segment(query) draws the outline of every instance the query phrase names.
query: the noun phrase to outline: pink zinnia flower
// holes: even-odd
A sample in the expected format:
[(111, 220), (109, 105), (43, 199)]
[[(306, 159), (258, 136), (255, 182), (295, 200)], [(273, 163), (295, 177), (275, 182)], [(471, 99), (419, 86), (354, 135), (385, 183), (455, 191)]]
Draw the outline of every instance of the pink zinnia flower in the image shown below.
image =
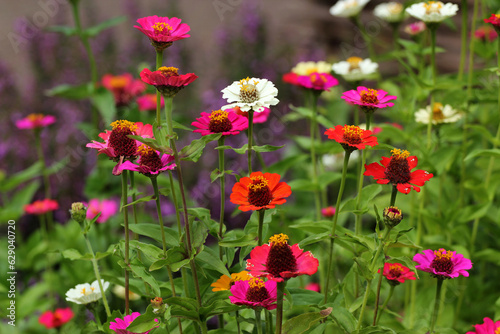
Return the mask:
[(111, 217), (118, 212), (118, 203), (113, 200), (102, 199), (104, 200), (95, 199), (91, 199), (87, 205), (87, 209), (86, 218), (90, 220), (94, 218), (97, 214), (101, 214), (96, 221), (96, 223), (104, 223)]
[(336, 211), (335, 207), (331, 206), (324, 208), (321, 209), (321, 213), (323, 217), (330, 218), (334, 216)]
[(419, 34), (426, 30), (426, 25), (424, 22), (420, 21), (417, 22), (409, 24), (404, 27), (404, 31), (408, 34), (414, 36)]
[(160, 173), (167, 170), (172, 170), (176, 167), (176, 163), (171, 163), (174, 161), (174, 157), (168, 154), (164, 154), (160, 156), (160, 152), (156, 151), (150, 147), (142, 143), (137, 150), (139, 157), (137, 163), (133, 163), (129, 161), (126, 161), (118, 167), (119, 171), (127, 170), (136, 171), (149, 177), (156, 176)]
[(430, 273), (433, 277), (441, 279), (455, 278), (461, 275), (465, 277), (469, 276), (468, 270), (472, 268), (472, 262), (468, 259), (464, 258), (462, 254), (458, 254), (454, 251), (446, 251), (445, 249), (441, 249), (434, 251), (429, 249), (422, 252), (424, 253), (417, 253), (412, 260), (420, 264), (414, 268)]
[(331, 87), (338, 85), (338, 80), (328, 73), (319, 73), (315, 72), (308, 75), (299, 75), (297, 79), (297, 83), (301, 86), (310, 89), (325, 91), (329, 91)]
[[(123, 319), (119, 318), (115, 318), (115, 322), (111, 321), (110, 324), (110, 329), (119, 334), (135, 334), (135, 331), (134, 333), (126, 330), (131, 323), (138, 317), (141, 315), (139, 312), (133, 312), (132, 314), (128, 315), (126, 315)], [(142, 333), (140, 334), (147, 334), (151, 331), (147, 331)], [(159, 320), (155, 319), (156, 323)]]
[(139, 79), (134, 79), (130, 73), (126, 73), (124, 74), (115, 76), (110, 74), (104, 75), (101, 81), (102, 85), (107, 89), (113, 93), (115, 100), (115, 104), (119, 107), (128, 105), (133, 98), (141, 94), (146, 88), (145, 84)]
[(54, 328), (58, 328), (72, 319), (74, 315), (73, 311), (69, 308), (58, 308), (53, 312), (49, 310), (41, 314), (38, 319), (39, 323), (43, 325), (48, 329)]
[(272, 310), (276, 308), (277, 294), (277, 283), (274, 281), (268, 281), (264, 282), (258, 278), (253, 278), (248, 281), (236, 281), (230, 289), (232, 296), (229, 296), (231, 303), (238, 305), (244, 305), (250, 308), (257, 309), (264, 308), (268, 310)]
[(27, 116), (27, 117), (20, 120), (16, 121), (16, 125), (18, 129), (36, 129), (40, 128), (45, 127), (52, 124), (56, 121), (55, 117), (51, 115), (44, 115), (40, 113), (32, 113)]
[[(398, 285), (405, 282), (407, 280), (416, 280), (415, 273), (405, 266), (399, 263), (385, 263), (382, 274), (388, 280), (389, 284), (394, 285)], [(380, 268), (377, 272), (380, 273)]]
[(313, 282), (311, 282), (304, 287), (305, 289), (317, 292), (319, 292), (321, 291), (321, 287), (319, 283)]
[(40, 215), (42, 215), (48, 212), (57, 210), (59, 207), (59, 205), (57, 201), (50, 199), (44, 199), (42, 200), (38, 200), (30, 204), (25, 205), (24, 207), (24, 211), (29, 214)]
[(235, 135), (248, 128), (248, 119), (233, 112), (229, 113), (227, 111), (219, 110), (215, 110), (210, 113), (202, 112), (201, 117), (196, 119), (191, 125), (197, 128), (192, 132), (199, 132), (203, 136), (216, 133), (220, 133), (225, 136), (230, 135)]
[(484, 323), (482, 324), (474, 325), (475, 329), (475, 332), (470, 331), (465, 334), (495, 334), (499, 332), (500, 326), (500, 321), (495, 322), (491, 319), (487, 317), (483, 319)]
[[(137, 22), (141, 26), (133, 26), (150, 38), (151, 42), (162, 43), (167, 43), (171, 44), (172, 42), (190, 37), (191, 36), (186, 33), (190, 31), (190, 25), (181, 22), (182, 20), (176, 17), (169, 18), (167, 17), (160, 17), (156, 15), (138, 19)], [(168, 45), (164, 47), (170, 46)]]
[(491, 14), (490, 18), (484, 19), (484, 22), (487, 23), (491, 23), (495, 29), (495, 30), (499, 31), (500, 29), (500, 14)]
[(281, 282), (290, 278), (306, 274), (313, 275), (318, 270), (319, 262), (309, 251), (305, 252), (296, 244), (292, 246), (288, 245), (288, 236), (284, 234), (275, 235), (269, 239), (269, 244), (255, 247), (250, 254), (250, 258), (247, 262), (247, 269), (253, 277), (266, 277), (277, 282)]
[(282, 76), (282, 80), (286, 83), (287, 83), (298, 86), (299, 84), (298, 80), (299, 76), (297, 73), (289, 72), (290, 73), (286, 73)]
[(178, 74), (178, 68), (172, 67), (166, 67), (164, 66), (153, 72), (146, 68), (141, 71), (140, 75), (142, 80), (147, 84), (155, 86), (160, 93), (165, 97), (172, 97), (176, 95), (180, 90), (198, 78), (194, 73), (190, 73), (182, 75)]
[(480, 26), (474, 33), (474, 37), (484, 42), (492, 42), (496, 39), (498, 35), (496, 31), (490, 26)]
[(372, 89), (360, 86), (355, 90), (351, 90), (343, 93), (341, 97), (349, 103), (359, 105), (367, 112), (373, 112), (377, 108), (383, 108), (390, 107), (394, 106), (394, 103), (388, 101), (397, 99), (397, 96), (387, 95), (386, 91)]
[[(253, 115), (253, 124), (261, 123), (265, 123), (268, 119), (271, 112), (271, 109), (267, 107), (262, 107), (260, 112), (255, 112)], [(247, 118), (247, 124), (248, 122), (248, 112), (246, 111), (242, 111), (240, 107), (239, 106), (235, 106), (235, 107), (227, 109), (225, 109), (225, 111), (235, 113), (241, 116), (243, 116)]]
[[(139, 111), (156, 111), (156, 94), (144, 94), (146, 95), (141, 96), (136, 99), (138, 106)], [(164, 100), (163, 96), (160, 96), (161, 100), (161, 108), (165, 107), (164, 106)]]

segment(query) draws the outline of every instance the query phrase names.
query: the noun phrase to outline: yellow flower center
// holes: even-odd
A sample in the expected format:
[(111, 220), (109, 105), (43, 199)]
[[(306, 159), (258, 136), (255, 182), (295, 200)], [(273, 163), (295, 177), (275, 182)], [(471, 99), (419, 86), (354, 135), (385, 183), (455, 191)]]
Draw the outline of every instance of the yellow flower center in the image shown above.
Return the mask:
[(500, 19), (500, 14), (495, 14), (495, 17), (498, 19)]
[(124, 130), (126, 129), (131, 131), (132, 132), (136, 131), (137, 129), (137, 125), (133, 122), (132, 122), (125, 120), (118, 120), (111, 123), (112, 129), (114, 130), (118, 129), (119, 130)]
[(445, 118), (443, 112), (443, 104), (437, 102), (433, 104), (432, 112), (433, 114), (433, 120), (435, 120), (437, 122), (442, 122), (444, 119)]
[(401, 13), (403, 9), (403, 8), (402, 4), (398, 3), (390, 3), (387, 7), (388, 11), (392, 14), (397, 15)]
[(358, 5), (358, 4), (357, 0), (350, 0), (352, 1), (348, 1), (345, 5), (345, 8), (357, 7)]
[(360, 92), (361, 100), (363, 103), (372, 104), (377, 104), (378, 102), (378, 91), (373, 89), (366, 89), (368, 90), (363, 90)]
[(228, 112), (221, 110), (216, 110), (212, 112), (210, 116), (209, 129), (212, 133), (217, 133), (229, 131), (232, 129), (232, 124), (228, 117)]
[(118, 88), (123, 88), (127, 85), (129, 80), (124, 76), (115, 76), (110, 79), (110, 86), (113, 88), (120, 89)]
[(228, 112), (221, 110), (212, 111), (212, 112), (210, 116), (211, 121), (217, 122), (221, 122), (225, 121), (228, 117)]
[(256, 176), (250, 178), (252, 182), (248, 186), (249, 189), (253, 191), (257, 191), (262, 189), (268, 186), (268, 180), (265, 178), (261, 176)]
[(156, 22), (152, 27), (154, 31), (156, 34), (161, 33), (169, 33), (167, 32), (173, 29), (171, 26), (164, 22)]
[(252, 278), (249, 282), (249, 286), (252, 288), (264, 288), (265, 286), (264, 282), (261, 279), (257, 278)]
[(290, 238), (285, 234), (281, 233), (282, 234), (277, 234), (273, 236), (269, 239), (269, 243), (270, 243), (275, 246), (278, 245), (283, 245), (289, 243), (286, 241)]
[[(500, 334), (500, 327), (496, 329), (495, 330), (494, 334)], [(500, 18), (500, 15), (498, 15), (499, 16)]]
[(358, 144), (362, 141), (361, 137), (363, 133), (363, 130), (357, 126), (352, 125), (348, 125), (344, 127), (344, 132), (343, 137), (344, 141), (348, 143), (349, 144)]
[(27, 116), (27, 119), (32, 122), (41, 121), (44, 117), (44, 115), (40, 113), (32, 113)]
[(447, 251), (444, 249), (441, 249), (434, 251), (435, 257), (436, 255), (436, 260), (451, 260), (452, 256), (453, 258), (453, 254), (451, 251)]
[(87, 295), (88, 295), (94, 292), (95, 288), (94, 287), (90, 287), (90, 291), (87, 291), (86, 288), (84, 288), (81, 290), (81, 294), (86, 296)]
[(169, 67), (163, 66), (158, 69), (158, 71), (159, 71), (165, 76), (169, 77), (174, 76), (178, 76), (178, 68), (174, 67)]
[(147, 156), (156, 153), (154, 149), (147, 145), (143, 144), (141, 144), (138, 148), (137, 150), (140, 155), (143, 156)]
[(400, 219), (402, 215), (402, 214), (401, 210), (394, 206), (387, 207), (389, 208), (384, 209), (384, 216), (392, 220)]
[(347, 63), (348, 61), (350, 67), (349, 70), (350, 71), (354, 70), (355, 69), (359, 69), (359, 64), (363, 59), (359, 57), (350, 57), (347, 59)]
[(423, 5), (426, 10), (426, 14), (437, 13), (439, 13), (442, 7), (443, 7), (443, 3), (439, 1), (429, 1)]
[(401, 273), (402, 273), (402, 268), (398, 265), (391, 265), (389, 266), (389, 270), (390, 270), (392, 274)]
[(400, 160), (406, 159), (410, 156), (410, 152), (406, 150), (395, 149), (394, 148), (391, 152), (393, 159)]

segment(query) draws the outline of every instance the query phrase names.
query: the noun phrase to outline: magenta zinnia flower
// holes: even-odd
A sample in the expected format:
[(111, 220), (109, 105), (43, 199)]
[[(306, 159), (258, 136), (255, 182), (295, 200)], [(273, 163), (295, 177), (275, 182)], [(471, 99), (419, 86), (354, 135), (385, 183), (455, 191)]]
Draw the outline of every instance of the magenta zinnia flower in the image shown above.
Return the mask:
[(475, 332), (470, 331), (465, 334), (495, 334), (500, 332), (500, 321), (495, 322), (491, 319), (487, 317), (483, 319), (484, 323), (480, 324), (474, 325), (475, 329)]
[(120, 107), (128, 105), (133, 98), (141, 94), (146, 88), (145, 84), (139, 79), (134, 79), (130, 73), (126, 73), (124, 74), (116, 76), (109, 74), (104, 75), (101, 81), (102, 85), (107, 89), (112, 92), (115, 99), (116, 106)]
[(174, 161), (174, 157), (170, 155), (166, 154), (161, 155), (161, 158), (159, 152), (144, 144), (141, 144), (137, 150), (139, 157), (137, 163), (133, 163), (129, 161), (126, 161), (118, 167), (119, 171), (127, 170), (136, 171), (149, 177), (156, 176), (160, 173), (167, 170), (172, 170), (176, 167), (176, 163), (171, 163)]
[[(416, 280), (415, 273), (405, 266), (399, 263), (385, 263), (382, 274), (388, 280), (389, 284), (394, 285), (398, 285), (405, 282), (407, 280)], [(377, 272), (380, 273), (380, 268)]]
[(343, 93), (341, 97), (349, 103), (359, 105), (363, 108), (365, 112), (373, 112), (375, 109), (380, 108), (392, 107), (394, 103), (388, 101), (397, 99), (397, 96), (387, 95), (386, 91), (372, 89), (360, 86), (355, 90), (351, 90)]
[(269, 244), (255, 247), (250, 254), (250, 258), (247, 262), (247, 269), (253, 277), (266, 277), (271, 280), (279, 282), (298, 276), (306, 274), (313, 275), (318, 270), (319, 262), (309, 251), (305, 252), (296, 244), (292, 246), (288, 245), (288, 236), (284, 234), (275, 235), (269, 239)]
[[(138, 106), (139, 111), (156, 111), (156, 106), (157, 108), (156, 101), (156, 94), (146, 94), (142, 96), (141, 96), (136, 99)], [(163, 96), (160, 96), (161, 100), (161, 108), (165, 107), (164, 106), (164, 100)]]
[(38, 200), (30, 204), (25, 205), (24, 207), (24, 211), (29, 214), (40, 215), (42, 215), (48, 212), (57, 210), (59, 207), (59, 205), (57, 201), (50, 199), (44, 199), (42, 200)]
[(336, 211), (335, 207), (331, 206), (324, 208), (321, 209), (321, 212), (322, 216), (326, 218), (330, 218), (334, 216)]
[[(262, 107), (261, 111), (259, 112), (255, 112), (253, 115), (253, 124), (261, 123), (265, 123), (269, 117), (270, 113), (271, 113), (271, 109), (267, 107)], [(225, 111), (235, 113), (246, 118), (247, 118), (247, 124), (248, 122), (248, 112), (246, 111), (242, 111), (240, 107), (239, 106), (235, 106), (235, 107), (227, 109), (225, 109)]]
[(52, 124), (56, 121), (55, 117), (51, 115), (44, 115), (40, 113), (32, 113), (27, 116), (27, 117), (20, 120), (16, 121), (16, 125), (18, 129), (36, 129), (40, 128), (45, 127)]
[(98, 214), (100, 213), (100, 215), (96, 221), (96, 223), (104, 223), (111, 217), (118, 212), (118, 205), (117, 201), (104, 199), (102, 201), (98, 199), (91, 199), (87, 205), (87, 209), (86, 218), (90, 220), (94, 218)]
[[(138, 317), (141, 315), (139, 312), (133, 312), (132, 314), (128, 315), (126, 315), (123, 319), (119, 318), (115, 318), (115, 322), (111, 321), (110, 324), (110, 329), (119, 334), (135, 334), (135, 332), (133, 333), (129, 331), (127, 331), (128, 326)], [(145, 332), (139, 334), (147, 334), (151, 331), (147, 331)], [(154, 320), (157, 321), (157, 319)]]
[(331, 87), (338, 85), (338, 80), (328, 73), (319, 73), (315, 72), (308, 75), (299, 75), (297, 79), (297, 83), (301, 86), (310, 89), (325, 91), (329, 91)]
[(233, 112), (229, 113), (227, 111), (219, 110), (215, 110), (210, 113), (202, 112), (201, 117), (196, 119), (196, 121), (191, 124), (197, 128), (192, 132), (199, 132), (203, 136), (216, 133), (220, 133), (223, 135), (234, 135), (239, 134), (239, 132), (248, 128), (248, 119)]
[(138, 19), (137, 22), (141, 26), (133, 26), (145, 34), (150, 39), (151, 43), (158, 52), (168, 47), (175, 41), (190, 37), (190, 35), (186, 33), (190, 31), (190, 26), (184, 23), (181, 23), (181, 19), (174, 17), (170, 18), (166, 17), (160, 17), (155, 15)]
[(178, 68), (172, 67), (166, 67), (164, 66), (153, 72), (146, 68), (141, 71), (140, 75), (142, 80), (147, 84), (155, 86), (160, 93), (165, 97), (172, 97), (176, 95), (180, 90), (198, 78), (194, 73), (190, 73), (182, 75), (178, 74)]
[(417, 253), (412, 260), (420, 264), (414, 268), (430, 273), (433, 277), (441, 279), (454, 278), (458, 277), (460, 275), (467, 277), (469, 276), (468, 270), (472, 268), (472, 262), (468, 259), (464, 258), (462, 254), (458, 254), (454, 251), (446, 251), (445, 249), (441, 249), (434, 251), (429, 249), (422, 252), (424, 253)]
[(38, 319), (39, 323), (43, 325), (48, 329), (54, 328), (58, 328), (72, 319), (74, 315), (73, 311), (69, 308), (58, 308), (53, 312), (49, 310), (41, 314)]
[(257, 309), (264, 308), (268, 310), (272, 310), (276, 308), (277, 294), (277, 283), (271, 280), (264, 282), (258, 278), (253, 278), (248, 281), (235, 281), (230, 290), (233, 296), (229, 296), (231, 303), (238, 305), (244, 305), (250, 308)]

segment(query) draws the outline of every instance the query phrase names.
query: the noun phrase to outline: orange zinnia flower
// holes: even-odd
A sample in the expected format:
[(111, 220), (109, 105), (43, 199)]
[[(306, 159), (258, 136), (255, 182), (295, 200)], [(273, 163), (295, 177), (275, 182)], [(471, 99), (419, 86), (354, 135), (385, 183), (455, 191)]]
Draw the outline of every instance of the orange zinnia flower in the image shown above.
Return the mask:
[(209, 286), (213, 287), (212, 291), (219, 291), (230, 290), (231, 287), (238, 281), (244, 281), (251, 280), (253, 277), (246, 271), (242, 271), (239, 273), (232, 273), (230, 277), (226, 275), (222, 275), (218, 280)]
[(243, 211), (267, 209), (271, 209), (278, 205), (286, 202), (286, 197), (290, 196), (291, 192), (290, 186), (284, 182), (280, 182), (280, 174), (270, 173), (254, 172), (248, 177), (243, 177), (233, 186), (232, 193), (230, 197), (231, 202), (235, 204), (240, 204), (239, 209)]

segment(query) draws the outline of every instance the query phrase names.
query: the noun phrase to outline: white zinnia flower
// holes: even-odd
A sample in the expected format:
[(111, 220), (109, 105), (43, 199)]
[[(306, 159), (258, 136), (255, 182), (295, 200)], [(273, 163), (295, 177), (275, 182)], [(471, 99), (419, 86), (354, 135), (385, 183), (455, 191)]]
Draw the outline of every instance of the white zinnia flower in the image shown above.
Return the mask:
[(335, 5), (330, 8), (330, 14), (334, 16), (345, 17), (353, 17), (359, 14), (363, 7), (371, 0), (339, 0)]
[[(102, 296), (99, 286), (98, 280), (96, 280), (90, 284), (88, 283), (80, 284), (76, 285), (76, 287), (71, 289), (66, 292), (66, 300), (79, 304), (87, 304), (99, 300)], [(104, 291), (106, 291), (110, 283), (103, 280), (101, 280), (102, 285)]]
[(315, 62), (311, 61), (306, 61), (308, 62), (299, 62), (296, 66), (291, 69), (291, 72), (296, 74), (299, 75), (309, 75), (312, 73), (330, 73), (331, 71), (331, 67), (332, 65), (324, 61)]
[(389, 2), (387, 3), (382, 3), (378, 5), (374, 8), (374, 15), (388, 22), (393, 23), (402, 21), (404, 18), (403, 5), (397, 2)]
[(339, 62), (332, 65), (332, 70), (336, 73), (340, 75), (347, 81), (359, 81), (364, 79), (373, 74), (377, 71), (378, 67), (377, 63), (373, 62), (369, 59), (364, 59), (357, 57), (351, 57), (344, 61)]
[(452, 123), (456, 122), (463, 117), (462, 113), (454, 109), (449, 105), (444, 106), (440, 103), (434, 103), (433, 108), (429, 105), (424, 109), (419, 109), (415, 114), (415, 119), (418, 123), (428, 124), (430, 116), (432, 118), (432, 124)]
[(458, 5), (450, 3), (443, 4), (442, 2), (438, 1), (428, 1), (414, 4), (406, 9), (407, 13), (416, 18), (427, 23), (435, 23), (440, 22), (448, 18), (453, 16), (457, 14), (458, 9)]
[(223, 106), (221, 109), (223, 110), (236, 107), (236, 106), (240, 107), (241, 111), (247, 111), (252, 110), (256, 112), (260, 112), (264, 111), (264, 107), (268, 108), (272, 105), (276, 105), (280, 102), (276, 98), (278, 91), (272, 82), (266, 79), (252, 78), (246, 77), (248, 78), (233, 82), (232, 84), (221, 91), (223, 94), (223, 98), (227, 100), (231, 104)]

